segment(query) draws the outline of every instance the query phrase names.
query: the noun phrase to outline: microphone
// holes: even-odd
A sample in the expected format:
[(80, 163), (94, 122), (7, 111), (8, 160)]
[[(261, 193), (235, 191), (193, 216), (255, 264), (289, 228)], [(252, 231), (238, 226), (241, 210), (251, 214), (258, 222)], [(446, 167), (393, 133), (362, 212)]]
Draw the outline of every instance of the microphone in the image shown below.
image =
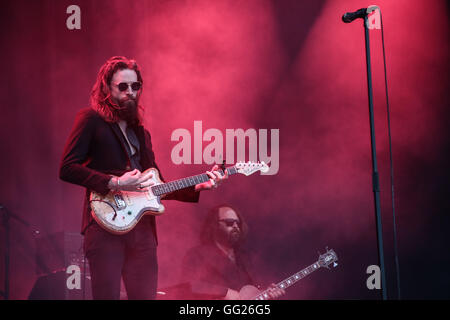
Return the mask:
[(345, 23), (350, 23), (354, 20), (358, 18), (363, 18), (366, 16), (367, 12), (367, 8), (362, 8), (354, 12), (349, 12), (345, 13), (342, 17), (342, 21)]

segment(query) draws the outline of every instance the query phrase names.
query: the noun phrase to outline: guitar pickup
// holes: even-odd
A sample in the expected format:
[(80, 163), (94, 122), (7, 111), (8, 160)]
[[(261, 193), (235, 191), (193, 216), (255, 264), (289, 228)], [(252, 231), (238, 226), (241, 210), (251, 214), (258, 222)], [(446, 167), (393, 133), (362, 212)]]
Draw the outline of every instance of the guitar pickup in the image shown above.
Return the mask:
[(123, 198), (121, 194), (115, 194), (114, 196), (114, 200), (117, 207), (120, 210), (124, 209), (126, 207), (126, 203)]

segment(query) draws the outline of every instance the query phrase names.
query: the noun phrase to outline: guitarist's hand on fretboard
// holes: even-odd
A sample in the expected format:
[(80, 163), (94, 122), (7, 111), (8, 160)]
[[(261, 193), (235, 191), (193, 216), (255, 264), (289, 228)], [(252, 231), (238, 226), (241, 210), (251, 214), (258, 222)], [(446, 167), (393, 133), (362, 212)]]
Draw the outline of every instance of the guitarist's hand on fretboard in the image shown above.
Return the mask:
[(229, 172), (225, 171), (225, 175), (218, 171), (219, 169), (218, 165), (216, 165), (210, 170), (212, 171), (206, 171), (206, 173), (210, 178), (211, 179), (207, 181), (196, 185), (195, 188), (196, 191), (207, 190), (209, 190), (213, 188), (217, 188), (219, 184), (220, 184), (226, 179), (228, 179), (228, 173)]
[(276, 286), (277, 285), (273, 283), (266, 289), (268, 294), (270, 298), (268, 299), (274, 300), (272, 299), (277, 299), (285, 294), (285, 290), (280, 288)]

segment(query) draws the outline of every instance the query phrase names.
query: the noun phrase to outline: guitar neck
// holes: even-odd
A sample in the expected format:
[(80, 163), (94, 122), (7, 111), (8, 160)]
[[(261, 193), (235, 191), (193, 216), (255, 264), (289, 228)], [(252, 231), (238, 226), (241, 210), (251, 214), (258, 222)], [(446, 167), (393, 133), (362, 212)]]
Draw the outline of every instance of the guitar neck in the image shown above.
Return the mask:
[[(201, 174), (176, 180), (151, 187), (152, 191), (154, 195), (159, 196), (190, 187), (207, 181), (211, 179), (206, 173)], [(224, 169), (229, 175), (237, 174), (237, 170), (235, 166)], [(224, 175), (224, 171), (219, 169), (217, 171)]]
[[(287, 278), (275, 285), (280, 289), (285, 289), (291, 286), (297, 282), (320, 268), (320, 266), (319, 262), (316, 262), (311, 265), (307, 267)], [(269, 297), (267, 293), (268, 290), (265, 290), (253, 298), (252, 300), (267, 300)]]

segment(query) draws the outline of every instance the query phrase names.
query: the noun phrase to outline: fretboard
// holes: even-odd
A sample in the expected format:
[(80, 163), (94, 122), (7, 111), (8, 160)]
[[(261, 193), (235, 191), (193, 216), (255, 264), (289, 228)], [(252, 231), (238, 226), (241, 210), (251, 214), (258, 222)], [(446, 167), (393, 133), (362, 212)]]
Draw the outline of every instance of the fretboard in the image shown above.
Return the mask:
[[(207, 181), (211, 179), (206, 173), (201, 174), (176, 180), (162, 184), (157, 185), (150, 187), (154, 195), (159, 196), (196, 185)], [(224, 169), (230, 175), (237, 173), (237, 170), (235, 166)], [(223, 175), (225, 171), (221, 170), (216, 170)]]
[[(275, 285), (281, 289), (285, 289), (291, 286), (297, 282), (320, 268), (319, 262), (315, 262), (315, 263), (294, 274)], [(252, 300), (268, 300), (269, 296), (267, 292), (269, 290), (265, 290), (253, 298)]]

